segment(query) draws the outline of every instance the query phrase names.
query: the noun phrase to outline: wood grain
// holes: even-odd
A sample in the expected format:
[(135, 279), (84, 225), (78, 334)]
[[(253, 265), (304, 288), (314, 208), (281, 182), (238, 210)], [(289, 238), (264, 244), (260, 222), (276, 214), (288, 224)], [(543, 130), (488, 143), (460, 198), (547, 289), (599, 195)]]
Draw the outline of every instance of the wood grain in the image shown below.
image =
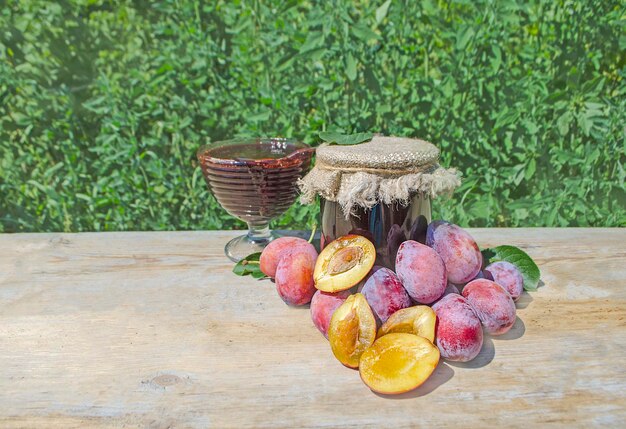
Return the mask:
[(0, 235), (0, 427), (157, 427), (328, 427), (442, 427), (509, 426), (626, 427), (626, 229), (476, 229), (470, 231), (482, 247), (508, 243), (524, 248), (541, 266), (543, 286), (536, 292), (524, 295), (518, 305), (518, 322), (505, 337), (487, 338), (479, 358), (468, 364), (441, 363), (432, 378), (417, 390), (397, 397), (376, 396), (360, 381), (358, 372), (345, 368), (334, 359), (326, 341), (312, 325), (307, 308), (290, 308), (281, 302), (272, 283), (231, 275), (232, 264), (223, 256), (223, 244), (237, 232), (201, 232), (32, 234)]

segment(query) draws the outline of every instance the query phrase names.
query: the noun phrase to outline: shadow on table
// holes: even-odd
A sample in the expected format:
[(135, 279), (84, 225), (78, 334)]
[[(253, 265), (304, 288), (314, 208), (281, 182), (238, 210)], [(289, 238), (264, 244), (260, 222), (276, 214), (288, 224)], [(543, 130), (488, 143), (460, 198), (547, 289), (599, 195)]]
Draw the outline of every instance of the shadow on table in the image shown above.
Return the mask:
[(499, 340), (512, 340), (520, 338), (524, 335), (525, 331), (525, 325), (522, 319), (516, 316), (516, 321), (511, 329), (507, 332), (505, 334), (493, 337), (494, 339)]
[(524, 291), (520, 296), (517, 302), (515, 303), (518, 310), (527, 308), (529, 304), (533, 301), (532, 297), (528, 292)]
[(396, 395), (387, 395), (374, 392), (374, 393), (381, 398), (398, 400), (399, 399), (408, 399), (420, 397), (429, 394), (450, 380), (454, 375), (454, 370), (447, 365), (447, 363), (440, 362), (440, 363), (428, 380), (416, 389), (408, 392)]

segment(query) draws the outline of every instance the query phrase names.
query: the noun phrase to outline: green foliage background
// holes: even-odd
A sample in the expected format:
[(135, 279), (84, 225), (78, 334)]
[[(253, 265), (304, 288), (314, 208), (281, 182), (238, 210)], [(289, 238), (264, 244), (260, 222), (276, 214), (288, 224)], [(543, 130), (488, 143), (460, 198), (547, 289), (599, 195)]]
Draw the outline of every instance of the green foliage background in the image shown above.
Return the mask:
[[(368, 131), (426, 138), (442, 148), (442, 164), (458, 167), (465, 175), (464, 183), (451, 199), (435, 202), (435, 216), (470, 226), (622, 226), (626, 224), (625, 161), (626, 88), (625, 81), (626, 9), (623, 1), (567, 1), (559, 0), (507, 1), (209, 1), (0, 0), (0, 231), (154, 230), (231, 228), (244, 226), (224, 213), (209, 194), (195, 162), (195, 151), (201, 144), (238, 135), (290, 135), (314, 144), (319, 130)], [(303, 227), (315, 217), (317, 208), (295, 205), (278, 223), (284, 226)]]

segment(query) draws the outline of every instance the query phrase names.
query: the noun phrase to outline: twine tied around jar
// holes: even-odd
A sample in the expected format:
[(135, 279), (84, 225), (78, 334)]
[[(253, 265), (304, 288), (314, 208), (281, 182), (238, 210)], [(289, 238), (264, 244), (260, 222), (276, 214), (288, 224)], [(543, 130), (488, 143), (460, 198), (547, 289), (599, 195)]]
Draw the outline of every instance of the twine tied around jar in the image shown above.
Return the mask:
[(306, 205), (314, 202), (317, 195), (339, 204), (346, 218), (355, 211), (355, 207), (370, 208), (379, 203), (390, 204), (395, 203), (406, 205), (415, 193), (421, 193), (432, 198), (442, 194), (449, 194), (460, 185), (460, 173), (454, 168), (445, 169), (438, 164), (439, 150), (432, 144), (422, 140), (396, 137), (375, 136), (371, 141), (351, 146), (336, 146), (322, 145), (316, 149), (316, 165), (298, 184), (302, 193), (301, 202)]

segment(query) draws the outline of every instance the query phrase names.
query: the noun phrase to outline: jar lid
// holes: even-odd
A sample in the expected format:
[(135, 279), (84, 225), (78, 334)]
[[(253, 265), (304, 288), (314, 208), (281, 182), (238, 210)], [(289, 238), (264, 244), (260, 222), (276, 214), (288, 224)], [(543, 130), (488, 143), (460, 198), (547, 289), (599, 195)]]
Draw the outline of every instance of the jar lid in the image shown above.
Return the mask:
[(424, 140), (408, 138), (375, 136), (371, 141), (355, 145), (322, 145), (316, 149), (316, 165), (298, 184), (302, 193), (300, 201), (304, 204), (312, 203), (317, 195), (340, 204), (346, 217), (353, 213), (355, 207), (370, 208), (379, 203), (389, 204), (393, 203), (408, 204), (414, 194), (419, 193), (432, 198), (441, 194), (450, 193), (460, 185), (460, 174), (455, 168), (445, 169), (438, 164), (439, 148)]
[(317, 162), (324, 166), (347, 170), (360, 169), (376, 169), (382, 174), (388, 175), (401, 174), (438, 161), (440, 150), (432, 144), (423, 140), (399, 137), (391, 137), (375, 136), (370, 141), (356, 145), (330, 145), (320, 146), (316, 152)]

